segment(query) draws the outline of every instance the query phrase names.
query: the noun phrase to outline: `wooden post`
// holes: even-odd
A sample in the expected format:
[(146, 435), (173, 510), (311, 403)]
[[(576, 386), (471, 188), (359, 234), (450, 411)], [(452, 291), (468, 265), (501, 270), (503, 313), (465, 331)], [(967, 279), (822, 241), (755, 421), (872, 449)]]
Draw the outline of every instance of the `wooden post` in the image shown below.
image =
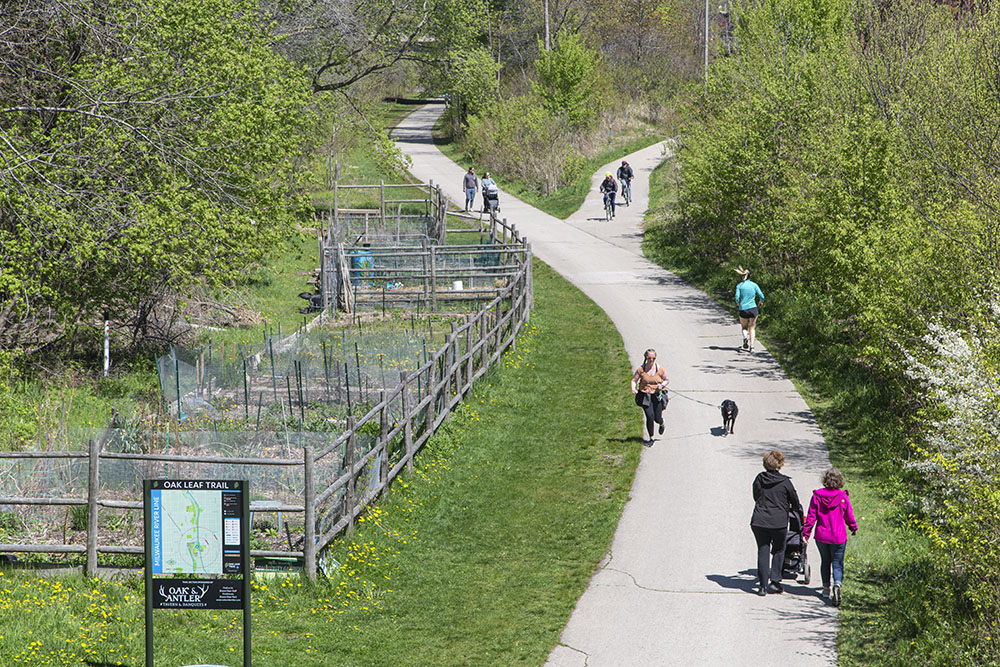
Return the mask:
[(99, 452), (100, 442), (92, 439), (88, 443), (89, 464), (88, 477), (88, 512), (87, 535), (86, 570), (87, 577), (92, 578), (96, 576), (97, 568), (98, 526), (99, 468)]
[[(333, 223), (333, 228), (337, 228), (338, 218), (338, 184), (335, 180), (333, 188), (334, 196)], [(332, 230), (330, 232), (332, 235)]]
[(436, 351), (432, 358), (432, 362), (429, 369), (429, 378), (427, 387), (430, 398), (427, 408), (427, 415), (425, 423), (425, 432), (432, 430), (436, 415), (437, 391), (438, 384), (437, 377), (437, 366), (438, 354)]
[(406, 468), (411, 473), (413, 469), (413, 457), (412, 416), (410, 413), (410, 404), (408, 375), (406, 371), (400, 371), (400, 383), (402, 387), (401, 400), (402, 400), (403, 426), (405, 449), (405, 454), (407, 463)]
[(480, 369), (487, 367), (489, 362), (488, 350), (487, 325), (489, 312), (485, 310), (483, 310), (480, 315), (480, 327), (479, 331), (480, 345)]
[(434, 245), (430, 245), (430, 256), (429, 260), (430, 264), (430, 274), (431, 282), (430, 286), (431, 290), (431, 312), (437, 312), (437, 297), (436, 274), (436, 257)]
[(503, 302), (502, 298), (497, 302), (496, 313), (496, 342), (494, 348), (494, 352), (498, 354), (502, 351), (501, 347), (503, 340), (503, 336), (502, 332), (503, 328), (502, 324), (503, 320)]
[(379, 398), (381, 405), (379, 417), (380, 431), (379, 439), (382, 447), (382, 458), (379, 473), (380, 484), (382, 488), (380, 493), (384, 497), (388, 492), (389, 451), (388, 432), (388, 401), (386, 391), (383, 389), (379, 391)]
[(304, 544), (303, 548), (306, 574), (310, 582), (315, 582), (317, 566), (316, 559), (315, 493), (314, 467), (315, 459), (315, 448), (311, 444), (303, 448), (304, 464), (304, 499), (305, 513), (304, 524)]
[(450, 362), (448, 368), (448, 381), (449, 387), (454, 381), (455, 395), (461, 395), (461, 374), (459, 370), (458, 357), (458, 336), (456, 323), (452, 320), (451, 325), (451, 333), (449, 337), (448, 348), (450, 352)]
[(426, 239), (422, 239), (421, 241), (422, 253), (421, 255), (422, 263), (423, 294), (425, 305), (428, 301), (429, 296), (428, 291), (428, 245)]
[(466, 392), (470, 391), (473, 383), (474, 368), (473, 341), (474, 320), (470, 316), (469, 321), (469, 325), (466, 330), (466, 351), (468, 358), (466, 365)]
[(530, 306), (534, 304), (532, 255), (531, 244), (525, 240), (526, 251), (524, 256), (527, 269), (527, 284), (529, 307), (529, 319), (530, 317)]
[(383, 179), (380, 183), (380, 221), (383, 226), (386, 224), (385, 215), (385, 184)]
[(348, 516), (348, 532), (350, 536), (354, 534), (356, 501), (355, 494), (355, 477), (354, 473), (356, 440), (355, 429), (355, 417), (350, 414), (347, 418), (347, 424), (348, 438), (345, 446), (346, 450), (345, 455), (345, 466), (349, 475), (346, 488), (344, 505)]
[(446, 241), (446, 207), (445, 198), (439, 186), (437, 189), (438, 209), (438, 213), (437, 217), (439, 229), (439, 235), (438, 237), (439, 243), (444, 244)]

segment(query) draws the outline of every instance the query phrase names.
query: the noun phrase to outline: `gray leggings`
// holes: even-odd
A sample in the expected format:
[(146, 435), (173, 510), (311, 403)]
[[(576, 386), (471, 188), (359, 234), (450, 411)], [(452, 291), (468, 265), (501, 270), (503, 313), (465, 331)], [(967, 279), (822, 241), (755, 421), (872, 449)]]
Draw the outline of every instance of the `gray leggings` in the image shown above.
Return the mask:
[(646, 394), (641, 393), (637, 395), (637, 404), (639, 397), (642, 397), (643, 402), (641, 406), (645, 416), (645, 422), (646, 428), (649, 438), (652, 438), (654, 433), (654, 423), (659, 424), (663, 424), (663, 419), (662, 415), (663, 405), (656, 395)]

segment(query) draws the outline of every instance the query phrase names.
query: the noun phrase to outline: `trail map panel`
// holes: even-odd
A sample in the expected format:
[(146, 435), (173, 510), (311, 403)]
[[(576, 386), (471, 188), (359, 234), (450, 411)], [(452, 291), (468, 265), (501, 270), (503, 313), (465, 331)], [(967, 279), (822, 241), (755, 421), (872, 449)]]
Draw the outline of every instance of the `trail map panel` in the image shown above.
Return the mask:
[(152, 571), (156, 574), (240, 574), (240, 523), (243, 519), (240, 482), (193, 480), (157, 480), (150, 490), (152, 553)]

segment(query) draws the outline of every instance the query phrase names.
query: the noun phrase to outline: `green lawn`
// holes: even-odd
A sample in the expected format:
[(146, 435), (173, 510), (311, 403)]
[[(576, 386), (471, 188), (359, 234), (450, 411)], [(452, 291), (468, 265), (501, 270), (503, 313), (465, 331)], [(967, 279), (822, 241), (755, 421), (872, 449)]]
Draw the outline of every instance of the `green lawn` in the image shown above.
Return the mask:
[[(620, 337), (598, 306), (538, 261), (535, 265), (536, 311), (522, 336), (497, 369), (482, 378), (467, 402), (431, 440), (419, 458), (417, 472), (399, 478), (388, 498), (362, 521), (353, 539), (337, 542), (331, 553), (331, 578), (312, 586), (295, 576), (258, 581), (253, 595), (255, 664), (309, 666), (348, 665), (502, 665), (543, 663), (610, 541), (628, 493), (641, 448), (639, 428), (625, 390), (629, 369)], [(46, 579), (8, 571), (0, 582), (0, 664), (142, 664), (142, 580), (118, 582), (88, 581), (80, 577)], [(157, 664), (240, 663), (240, 630), (237, 614), (228, 612), (155, 613)], [(567, 363), (575, 369), (571, 388), (565, 380)]]
[[(664, 137), (654, 132), (650, 132), (617, 140), (614, 145), (586, 161), (581, 169), (580, 176), (571, 184), (560, 188), (555, 192), (547, 196), (542, 196), (526, 183), (504, 179), (502, 175), (494, 174), (501, 188), (525, 202), (558, 218), (565, 219), (578, 210), (583, 203), (590, 188), (591, 176), (602, 166), (620, 157), (662, 141)], [(445, 155), (458, 164), (469, 165), (471, 158), (462, 149), (460, 145), (449, 136), (442, 116), (433, 128), (433, 133), (436, 145)]]

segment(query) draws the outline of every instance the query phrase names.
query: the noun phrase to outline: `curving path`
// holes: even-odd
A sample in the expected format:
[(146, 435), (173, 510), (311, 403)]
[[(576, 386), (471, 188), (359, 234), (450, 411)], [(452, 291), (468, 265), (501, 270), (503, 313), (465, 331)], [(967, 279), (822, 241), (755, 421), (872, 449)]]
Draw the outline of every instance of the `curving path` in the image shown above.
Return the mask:
[[(630, 360), (637, 365), (645, 348), (653, 346), (671, 378), (671, 387), (714, 405), (730, 397), (741, 407), (735, 435), (722, 438), (719, 410), (674, 395), (666, 411), (667, 433), (643, 451), (634, 483), (610, 549), (573, 612), (546, 664), (556, 667), (668, 665), (834, 665), (837, 613), (818, 598), (818, 556), (815, 560), (811, 587), (786, 581), (786, 594), (761, 598), (751, 593), (755, 579), (755, 544), (748, 524), (753, 505), (749, 488), (765, 452), (776, 447), (787, 456), (784, 472), (792, 476), (804, 504), (829, 461), (823, 438), (807, 405), (762, 345), (753, 357), (740, 350), (739, 324), (700, 291), (642, 257), (642, 218), (648, 203), (648, 176), (666, 154), (663, 144), (626, 156), (636, 173), (633, 204), (606, 224), (596, 184), (616, 163), (601, 168), (594, 178), (594, 189), (580, 210), (563, 222), (501, 192), (501, 213), (529, 238), (535, 254), (605, 309), (622, 335)], [(413, 158), (412, 172), (419, 180), (439, 182), (453, 202), (463, 202), (462, 176), (467, 167), (454, 164), (434, 146), (429, 132), (444, 107), (428, 104), (404, 119), (393, 133), (401, 149)], [(628, 377), (622, 377), (622, 391), (628, 391)]]

